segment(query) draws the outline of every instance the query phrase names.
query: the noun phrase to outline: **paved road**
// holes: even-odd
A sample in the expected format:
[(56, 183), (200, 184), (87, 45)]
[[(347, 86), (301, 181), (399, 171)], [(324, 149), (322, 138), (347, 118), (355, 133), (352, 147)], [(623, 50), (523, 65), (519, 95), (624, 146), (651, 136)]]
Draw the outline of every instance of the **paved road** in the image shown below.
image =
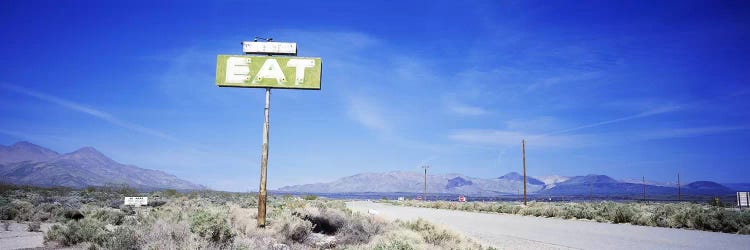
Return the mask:
[(380, 216), (392, 219), (412, 220), (420, 217), (464, 233), (488, 245), (503, 249), (750, 249), (750, 235), (739, 235), (689, 230), (602, 223), (576, 220), (568, 220), (515, 215), (479, 213), (427, 208), (403, 207), (363, 201), (356, 201), (346, 203), (352, 210), (367, 213), (370, 208), (376, 210)]

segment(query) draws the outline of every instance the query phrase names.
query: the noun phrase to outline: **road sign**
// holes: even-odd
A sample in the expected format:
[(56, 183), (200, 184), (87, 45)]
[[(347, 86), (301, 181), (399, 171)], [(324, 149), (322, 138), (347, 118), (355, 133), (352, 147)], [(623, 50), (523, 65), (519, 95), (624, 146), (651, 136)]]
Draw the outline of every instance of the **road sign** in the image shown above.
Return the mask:
[(148, 205), (148, 197), (125, 197), (124, 201), (124, 205), (125, 205), (138, 206), (136, 207)]
[(299, 89), (304, 89), (321, 90), (322, 62), (320, 58), (296, 57), (246, 56), (248, 55), (218, 55), (217, 59), (216, 78), (216, 84), (220, 87), (272, 88)]
[(297, 47), (296, 43), (284, 42), (242, 42), (243, 48), (243, 52), (249, 54), (266, 54), (289, 55), (297, 55)]
[(465, 196), (459, 196), (458, 201), (461, 202), (466, 202), (466, 200)]
[(745, 207), (750, 207), (750, 192), (737, 192), (737, 197), (738, 205), (740, 208)]

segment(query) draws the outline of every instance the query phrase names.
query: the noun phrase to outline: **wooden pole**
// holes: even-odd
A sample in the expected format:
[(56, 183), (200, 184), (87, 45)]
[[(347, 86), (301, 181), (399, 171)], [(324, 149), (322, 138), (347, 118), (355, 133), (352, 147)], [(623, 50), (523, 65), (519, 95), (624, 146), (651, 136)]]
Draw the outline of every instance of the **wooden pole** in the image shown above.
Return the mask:
[(427, 174), (427, 170), (429, 167), (429, 165), (425, 165), (421, 167), (424, 168), (424, 192), (423, 201), (427, 201), (426, 190), (427, 192), (427, 177), (426, 179)]
[(589, 201), (591, 201), (591, 195), (593, 187), (593, 183), (592, 185), (593, 182), (590, 177), (589, 179)]
[(259, 196), (258, 201), (258, 205), (257, 226), (262, 228), (266, 226), (266, 208), (267, 192), (266, 190), (267, 174), (268, 152), (269, 148), (269, 121), (270, 99), (270, 88), (266, 88), (264, 115), (263, 137), (262, 152)]
[(526, 166), (525, 147), (525, 140), (522, 140), (522, 144), (523, 162), (523, 180), (524, 198), (524, 205), (527, 205), (527, 198), (526, 179)]
[(646, 191), (645, 176), (643, 176), (643, 200), (645, 203), (646, 199)]

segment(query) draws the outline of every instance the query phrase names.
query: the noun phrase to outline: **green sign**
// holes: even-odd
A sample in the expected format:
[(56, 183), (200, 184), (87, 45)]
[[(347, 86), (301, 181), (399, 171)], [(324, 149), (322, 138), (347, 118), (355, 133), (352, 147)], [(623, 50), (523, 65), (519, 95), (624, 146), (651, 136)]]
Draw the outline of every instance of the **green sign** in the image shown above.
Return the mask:
[(255, 56), (237, 55), (218, 55), (217, 59), (216, 80), (217, 86), (222, 87), (270, 88), (306, 89), (321, 90), (322, 62), (320, 58), (292, 57)]

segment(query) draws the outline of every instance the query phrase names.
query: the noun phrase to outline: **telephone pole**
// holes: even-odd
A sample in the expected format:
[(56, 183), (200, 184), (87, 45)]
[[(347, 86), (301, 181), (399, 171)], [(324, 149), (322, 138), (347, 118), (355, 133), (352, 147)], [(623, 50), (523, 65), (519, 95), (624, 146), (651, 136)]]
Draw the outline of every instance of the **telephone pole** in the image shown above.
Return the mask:
[(643, 176), (643, 200), (645, 203), (646, 199), (646, 189), (645, 176)]
[(522, 140), (522, 144), (523, 162), (523, 180), (524, 198), (524, 205), (527, 205), (527, 198), (526, 179), (526, 166), (525, 147), (525, 140)]
[(592, 182), (591, 178), (589, 178), (589, 201), (591, 201), (591, 195), (593, 188), (593, 180)]
[(421, 167), (424, 168), (424, 192), (423, 201), (427, 201), (427, 197), (426, 193), (427, 189), (427, 170), (428, 170), (430, 166), (429, 165), (425, 165)]
[(677, 185), (678, 191), (678, 201), (681, 201), (681, 190), (680, 179), (680, 175), (678, 171), (677, 175), (678, 181)]

